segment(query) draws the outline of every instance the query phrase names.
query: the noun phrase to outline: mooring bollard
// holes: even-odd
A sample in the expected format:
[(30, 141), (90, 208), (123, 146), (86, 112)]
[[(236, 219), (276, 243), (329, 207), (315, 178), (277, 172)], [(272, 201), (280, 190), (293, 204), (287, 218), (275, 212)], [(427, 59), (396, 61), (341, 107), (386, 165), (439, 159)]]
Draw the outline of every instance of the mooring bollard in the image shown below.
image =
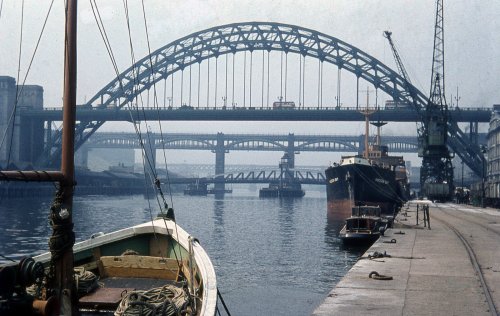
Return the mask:
[(427, 219), (428, 229), (431, 229), (430, 224), (430, 217), (429, 210), (429, 206), (427, 205), (425, 210)]
[(416, 224), (418, 227), (419, 223), (419, 206), (417, 203), (416, 216)]

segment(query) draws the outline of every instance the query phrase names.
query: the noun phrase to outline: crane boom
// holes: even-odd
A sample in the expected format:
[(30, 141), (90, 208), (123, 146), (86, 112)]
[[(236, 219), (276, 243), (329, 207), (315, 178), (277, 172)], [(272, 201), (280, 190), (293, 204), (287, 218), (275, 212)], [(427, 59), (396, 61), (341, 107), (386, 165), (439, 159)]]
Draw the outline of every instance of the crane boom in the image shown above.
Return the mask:
[(406, 70), (398, 52), (392, 39), (392, 32), (388, 31), (384, 31), (383, 36), (388, 39), (397, 67), (400, 74), (406, 81), (406, 82), (411, 84), (411, 81), (409, 76)]

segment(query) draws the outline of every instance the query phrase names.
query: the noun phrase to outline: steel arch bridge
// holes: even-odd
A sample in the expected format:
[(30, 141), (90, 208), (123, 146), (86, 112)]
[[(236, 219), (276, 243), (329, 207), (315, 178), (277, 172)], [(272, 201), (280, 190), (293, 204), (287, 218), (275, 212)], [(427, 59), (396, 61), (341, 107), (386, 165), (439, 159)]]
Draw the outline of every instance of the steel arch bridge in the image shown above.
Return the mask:
[[(233, 54), (243, 51), (279, 51), (298, 54), (336, 65), (341, 69), (348, 71), (365, 80), (385, 92), (396, 100), (403, 100), (415, 105), (420, 113), (428, 103), (428, 98), (419, 90), (407, 82), (397, 73), (372, 56), (349, 44), (334, 37), (309, 29), (293, 25), (265, 22), (243, 22), (214, 27), (186, 36), (162, 47), (140, 60), (109, 83), (88, 101), (86, 106), (103, 107), (113, 104), (120, 108), (131, 103), (137, 95), (150, 88), (159, 81), (191, 65), (210, 58), (217, 58), (226, 54)], [(471, 146), (466, 137), (455, 122), (449, 122), (449, 145), (466, 163), (475, 172), (479, 174), (483, 157), (477, 144)], [(79, 148), (105, 121), (91, 121), (77, 124), (75, 136), (75, 146)], [(55, 147), (47, 147), (43, 156), (50, 157), (50, 162), (58, 161), (60, 154), (60, 145), (61, 133), (56, 133), (54, 141)]]

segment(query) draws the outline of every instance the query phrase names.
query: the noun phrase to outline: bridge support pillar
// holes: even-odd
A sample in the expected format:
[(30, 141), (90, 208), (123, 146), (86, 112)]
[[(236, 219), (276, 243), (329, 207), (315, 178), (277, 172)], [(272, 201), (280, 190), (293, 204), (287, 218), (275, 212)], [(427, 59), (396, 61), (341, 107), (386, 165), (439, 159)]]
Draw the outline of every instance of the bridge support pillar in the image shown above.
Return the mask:
[(224, 144), (224, 133), (218, 133), (217, 138), (215, 152), (216, 157), (215, 158), (215, 175), (216, 173), (214, 187), (216, 194), (225, 193), (225, 182), (224, 178), (225, 168), (225, 156), (226, 150)]
[(474, 144), (478, 144), (478, 123), (477, 121), (475, 122), (470, 122), (470, 132), (469, 134), (470, 142)]
[(288, 155), (289, 156), (288, 165), (290, 169), (294, 169), (295, 167), (295, 138), (293, 133), (289, 133), (288, 136), (288, 144), (286, 152)]
[(153, 178), (155, 173), (156, 167), (156, 151), (155, 140), (154, 135), (150, 132), (148, 132), (148, 136), (144, 141), (144, 153), (145, 165), (146, 167), (145, 172), (149, 173), (149, 175)]
[(89, 147), (85, 144), (84, 144), (80, 146), (75, 153), (75, 165), (83, 168), (88, 169), (88, 165)]

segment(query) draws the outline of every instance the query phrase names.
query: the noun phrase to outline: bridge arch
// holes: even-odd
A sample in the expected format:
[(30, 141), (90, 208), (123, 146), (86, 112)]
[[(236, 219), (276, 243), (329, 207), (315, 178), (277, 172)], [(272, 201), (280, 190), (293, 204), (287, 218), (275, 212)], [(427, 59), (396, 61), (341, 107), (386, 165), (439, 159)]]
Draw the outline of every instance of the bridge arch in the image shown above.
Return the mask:
[[(325, 62), (337, 65), (341, 69), (346, 70), (365, 80), (390, 95), (395, 99), (411, 102), (415, 99), (417, 105), (424, 107), (427, 103), (427, 97), (413, 86), (408, 87), (413, 90), (411, 94), (407, 91), (405, 80), (397, 73), (372, 56), (353, 46), (332, 36), (309, 29), (293, 25), (267, 22), (243, 22), (214, 27), (188, 35), (158, 49), (140, 60), (111, 81), (87, 102), (86, 106), (103, 107), (114, 104), (120, 108), (126, 105), (142, 92), (150, 88), (157, 82), (188, 66), (210, 58), (217, 58), (223, 55), (245, 51), (251, 52), (261, 50), (300, 54), (304, 56), (315, 58)], [(92, 122), (81, 122), (76, 126), (75, 141), (75, 146), (80, 147), (105, 121), (94, 121)], [(60, 156), (60, 149), (46, 148), (46, 156), (51, 153), (51, 161)], [(60, 132), (55, 137), (53, 144), (60, 144)]]

